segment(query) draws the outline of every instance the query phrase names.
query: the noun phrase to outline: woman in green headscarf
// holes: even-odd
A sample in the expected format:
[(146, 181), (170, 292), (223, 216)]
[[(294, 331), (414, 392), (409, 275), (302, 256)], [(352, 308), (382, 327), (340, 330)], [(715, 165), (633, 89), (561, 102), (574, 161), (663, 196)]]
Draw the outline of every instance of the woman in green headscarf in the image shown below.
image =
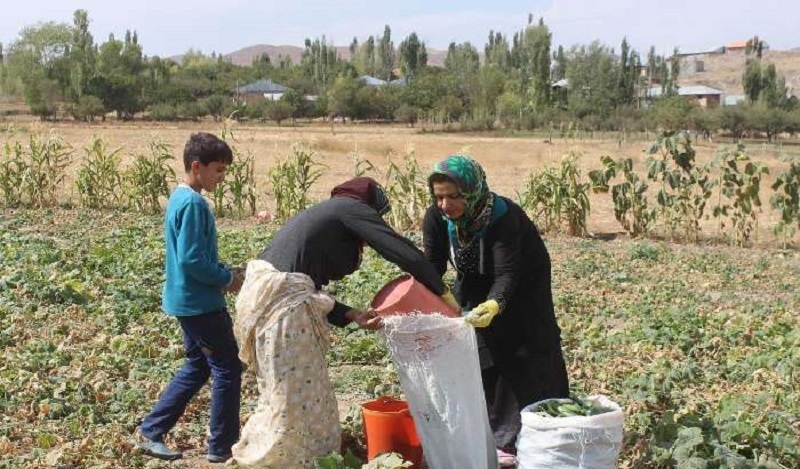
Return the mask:
[(454, 293), (468, 320), (477, 330), (485, 395), (501, 461), (510, 461), (505, 451), (512, 452), (519, 428), (519, 410), (541, 399), (567, 396), (569, 392), (567, 374), (561, 350), (560, 331), (555, 319), (551, 288), (551, 264), (549, 254), (533, 222), (516, 203), (489, 190), (483, 168), (476, 162), (465, 155), (452, 155), (436, 165), (428, 180), (434, 203), (427, 211), (423, 225), (424, 256), (444, 275), (449, 261), (457, 273)]

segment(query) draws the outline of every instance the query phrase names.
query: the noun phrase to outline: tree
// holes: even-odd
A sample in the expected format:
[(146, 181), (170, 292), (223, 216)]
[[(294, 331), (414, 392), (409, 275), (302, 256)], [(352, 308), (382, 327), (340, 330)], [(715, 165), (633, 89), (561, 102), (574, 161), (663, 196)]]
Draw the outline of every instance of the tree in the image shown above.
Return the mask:
[(444, 62), (445, 68), (452, 77), (458, 95), (462, 100), (467, 101), (472, 97), (477, 96), (477, 73), (480, 68), (480, 59), (477, 49), (468, 42), (461, 44), (451, 43), (448, 48), (448, 52)]
[(280, 98), (279, 100), (271, 102), (267, 105), (266, 112), (266, 116), (267, 118), (276, 122), (280, 126), (282, 121), (291, 118), (295, 111), (294, 106), (289, 102)]
[(697, 105), (683, 97), (677, 96), (660, 98), (655, 105), (655, 118), (658, 125), (666, 131), (673, 131), (684, 130), (689, 127), (690, 116)]
[(252, 68), (253, 75), (261, 78), (271, 76), (274, 70), (274, 67), (271, 61), (271, 59), (267, 53), (263, 53), (253, 59), (251, 66)]
[(48, 22), (22, 28), (19, 39), (10, 46), (8, 62), (9, 74), (17, 78), (22, 82), (25, 101), (34, 113), (42, 118), (55, 114), (55, 102), (65, 94), (69, 87), (70, 78), (69, 67), (69, 51), (71, 36), (71, 27), (65, 23)]
[(506, 92), (497, 98), (496, 110), (498, 118), (507, 128), (512, 128), (521, 129), (521, 117), (523, 110), (523, 104), (518, 94), (511, 92)]
[(554, 54), (553, 61), (553, 72), (552, 77), (553, 81), (557, 81), (562, 79), (566, 77), (567, 63), (564, 51), (563, 46), (559, 45), (557, 50)]
[(446, 95), (437, 100), (434, 109), (437, 117), (440, 122), (449, 123), (457, 121), (464, 112), (464, 106), (460, 99), (452, 95)]
[(358, 95), (359, 83), (351, 77), (339, 76), (327, 91), (328, 105), (329, 111), (333, 114), (345, 117), (354, 117), (358, 112)]
[(77, 120), (88, 121), (93, 122), (96, 117), (105, 115), (105, 107), (102, 100), (94, 96), (84, 94), (73, 107), (72, 113), (74, 118)]
[(607, 117), (613, 108), (617, 97), (616, 88), (617, 79), (616, 66), (610, 49), (597, 41), (587, 46), (575, 46), (570, 51), (568, 60), (567, 77), (569, 81), (570, 91), (568, 98), (568, 108), (576, 117), (581, 118), (590, 115)]
[(401, 67), (405, 76), (414, 76), (419, 70), (427, 65), (427, 54), (424, 42), (420, 41), (416, 33), (412, 32), (406, 39), (402, 41), (400, 45)]
[(301, 60), (301, 65), (304, 75), (312, 79), (315, 85), (322, 89), (326, 89), (333, 81), (345, 69), (345, 63), (341, 60), (335, 47), (327, 42), (324, 36), (320, 39), (316, 39), (313, 41), (307, 38), (305, 42), (305, 48)]
[(750, 108), (746, 116), (746, 127), (753, 130), (765, 133), (769, 142), (773, 142), (777, 135), (788, 130), (791, 126), (791, 118), (788, 112), (781, 109), (769, 107), (764, 101)]
[(665, 95), (669, 96), (677, 94), (680, 71), (680, 58), (679, 51), (676, 47), (669, 61), (669, 76), (668, 85), (664, 86), (665, 91)]
[(146, 66), (136, 34), (127, 30), (124, 42), (115, 39), (113, 35), (100, 47), (97, 66), (97, 73), (90, 81), (88, 87), (91, 94), (100, 98), (106, 105), (109, 110), (116, 111), (118, 118), (128, 119), (144, 108), (144, 102), (141, 98), (143, 93), (144, 79), (143, 73)]
[(391, 30), (389, 26), (385, 24), (384, 32), (378, 44), (378, 55), (377, 74), (379, 79), (390, 80), (391, 78), (395, 63), (395, 54), (394, 45), (391, 39)]
[(43, 120), (50, 118), (55, 119), (57, 112), (57, 101), (61, 95), (59, 85), (56, 81), (41, 77), (34, 77), (25, 85), (24, 92), (24, 99), (29, 106), (33, 114)]
[(721, 127), (728, 130), (736, 143), (740, 142), (747, 124), (747, 115), (743, 106), (739, 105), (737, 106), (724, 106), (720, 112), (719, 118)]
[(358, 46), (354, 56), (351, 61), (357, 69), (359, 74), (375, 75), (376, 73), (375, 40), (373, 36), (369, 36), (367, 40), (362, 45)]
[(623, 38), (621, 45), (620, 59), (618, 67), (618, 87), (616, 101), (616, 105), (629, 105), (633, 103), (635, 99), (635, 85), (640, 64), (639, 57), (635, 50), (631, 50), (626, 38)]
[(745, 48), (745, 55), (755, 55), (758, 61), (762, 58), (763, 50), (765, 46), (765, 43), (759, 39), (757, 35), (747, 41)]
[(522, 37), (521, 68), (523, 75), (528, 81), (525, 91), (529, 105), (534, 112), (541, 112), (550, 102), (550, 91), (551, 87), (550, 78), (551, 54), (550, 50), (552, 35), (549, 29), (541, 18), (538, 25), (526, 28)]
[(424, 112), (428, 112), (435, 108), (437, 103), (440, 98), (453, 94), (456, 90), (455, 79), (453, 75), (446, 70), (439, 68), (430, 67), (425, 69), (414, 78), (402, 91), (402, 102), (410, 106), (414, 106), (419, 108)]
[(401, 122), (409, 125), (413, 127), (413, 126), (418, 120), (421, 112), (419, 108), (405, 104), (403, 104), (396, 110), (395, 115), (396, 119)]
[(743, 77), (743, 85), (745, 93), (749, 102), (753, 103), (757, 102), (760, 96), (762, 87), (762, 80), (761, 65), (760, 61), (754, 60), (749, 60), (748, 59)]
[(767, 107), (773, 109), (778, 108), (785, 109), (788, 107), (787, 90), (785, 79), (783, 75), (778, 75), (775, 65), (770, 63), (767, 67), (762, 75), (762, 81), (760, 99), (765, 103)]
[(511, 52), (509, 48), (509, 44), (507, 39), (502, 33), (491, 31), (490, 30), (487, 43), (484, 50), (485, 56), (485, 62), (487, 66), (495, 67), (505, 72), (511, 68)]
[(502, 71), (495, 67), (482, 67), (478, 74), (478, 95), (472, 98), (471, 101), (475, 107), (479, 107), (487, 110), (490, 114), (495, 115), (495, 108), (498, 98), (504, 91), (506, 78)]
[(70, 63), (70, 95), (73, 100), (77, 100), (87, 91), (89, 81), (95, 72), (96, 60), (96, 51), (92, 35), (89, 31), (89, 18), (86, 10), (79, 9), (74, 12), (72, 34), (69, 57)]
[(224, 111), (225, 107), (225, 99), (223, 96), (215, 94), (207, 98), (204, 103), (209, 115), (211, 115), (214, 119), (216, 121), (221, 117)]
[(298, 117), (298, 113), (302, 111), (304, 104), (302, 95), (299, 92), (292, 88), (290, 88), (281, 96), (280, 101), (288, 103), (292, 110), (292, 114), (289, 116), (293, 118)]

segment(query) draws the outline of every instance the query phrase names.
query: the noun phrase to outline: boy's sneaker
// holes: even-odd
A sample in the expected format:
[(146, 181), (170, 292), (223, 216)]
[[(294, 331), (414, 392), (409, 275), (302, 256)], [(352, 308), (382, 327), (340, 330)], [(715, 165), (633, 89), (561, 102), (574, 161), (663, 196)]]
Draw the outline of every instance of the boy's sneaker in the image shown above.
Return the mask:
[(232, 458), (232, 453), (230, 452), (224, 455), (216, 455), (209, 453), (207, 455), (207, 460), (212, 463), (223, 463), (227, 461)]
[(179, 451), (174, 451), (167, 447), (163, 440), (158, 441), (149, 439), (137, 431), (137, 445), (144, 454), (158, 459), (170, 461), (180, 459), (183, 454)]

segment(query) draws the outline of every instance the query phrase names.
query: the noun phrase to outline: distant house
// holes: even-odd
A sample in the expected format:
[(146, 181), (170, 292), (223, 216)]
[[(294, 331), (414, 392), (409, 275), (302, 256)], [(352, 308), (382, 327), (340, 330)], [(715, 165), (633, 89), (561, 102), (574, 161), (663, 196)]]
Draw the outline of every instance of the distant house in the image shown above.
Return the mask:
[(736, 40), (728, 43), (725, 47), (727, 53), (736, 52), (744, 52), (747, 47), (747, 40)]
[(724, 97), (722, 104), (724, 106), (735, 106), (744, 103), (746, 99), (745, 95), (728, 95)]
[(383, 86), (387, 84), (387, 81), (368, 75), (364, 75), (360, 77), (359, 76), (358, 81), (368, 86)]
[(268, 79), (261, 79), (257, 81), (237, 88), (234, 91), (239, 100), (246, 103), (261, 100), (278, 101), (289, 88), (276, 83)]
[(364, 75), (358, 78), (359, 82), (367, 86), (374, 86), (378, 87), (387, 85), (402, 86), (406, 86), (409, 81), (409, 77), (405, 76), (389, 81), (384, 80), (368, 75)]
[[(695, 100), (700, 107), (707, 108), (719, 106), (721, 102), (722, 91), (711, 87), (700, 85), (694, 86), (684, 86), (678, 88), (678, 95), (684, 97)], [(664, 89), (660, 86), (645, 89), (643, 96), (645, 103), (650, 103), (654, 100), (661, 97)]]
[(408, 85), (409, 81), (409, 77), (410, 76), (406, 75), (399, 78), (392, 80), (387, 83), (390, 85), (400, 86), (404, 86)]

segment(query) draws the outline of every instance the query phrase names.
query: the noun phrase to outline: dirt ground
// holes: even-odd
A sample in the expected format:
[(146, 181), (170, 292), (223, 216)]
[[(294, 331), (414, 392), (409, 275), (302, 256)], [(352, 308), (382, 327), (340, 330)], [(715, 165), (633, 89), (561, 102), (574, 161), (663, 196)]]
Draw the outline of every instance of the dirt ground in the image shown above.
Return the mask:
[[(248, 124), (234, 124), (231, 128), (237, 150), (254, 156), (257, 185), (261, 194), (259, 205), (267, 210), (271, 207), (269, 194), (268, 171), (278, 160), (291, 154), (292, 146), (300, 142), (308, 143), (318, 151), (320, 161), (328, 167), (312, 191), (312, 198), (325, 198), (333, 186), (354, 174), (354, 153), (369, 161), (384, 172), (390, 160), (400, 163), (406, 151), (412, 151), (424, 170), (452, 152), (468, 153), (484, 165), (492, 190), (513, 199), (521, 191), (528, 174), (549, 164), (557, 164), (564, 154), (577, 151), (583, 176), (588, 181), (588, 171), (599, 168), (601, 155), (633, 158), (640, 174), (644, 175), (648, 140), (644, 134), (626, 142), (615, 139), (554, 139), (551, 144), (545, 136), (509, 137), (496, 133), (471, 134), (463, 133), (432, 133), (400, 125), (336, 124), (332, 129), (330, 125), (305, 123), (297, 126), (286, 125), (282, 127)], [(146, 151), (148, 142), (162, 140), (170, 145), (176, 158), (174, 167), (179, 175), (182, 170), (181, 156), (184, 143), (192, 132), (203, 131), (219, 133), (224, 125), (220, 122), (180, 123), (171, 124), (110, 122), (90, 124), (9, 121), (0, 123), (0, 145), (7, 140), (25, 140), (29, 132), (54, 132), (60, 135), (76, 149), (76, 159), (80, 159), (84, 148), (95, 135), (106, 141), (110, 148), (122, 147), (125, 161), (131, 154)], [(800, 141), (793, 138), (775, 146), (757, 142), (748, 146), (749, 155), (755, 160), (767, 164), (771, 173), (762, 189), (763, 201), (768, 208), (771, 180), (786, 164), (781, 161), (783, 155), (800, 155)], [(588, 228), (591, 232), (609, 234), (622, 232), (621, 228), (614, 218), (610, 194), (592, 194)], [(698, 163), (710, 161), (721, 144), (730, 144), (725, 138), (711, 142), (700, 141), (696, 144)], [(778, 220), (773, 210), (766, 210), (760, 219), (759, 242), (771, 239), (771, 228)], [(706, 229), (714, 229), (714, 222), (708, 222)]]

